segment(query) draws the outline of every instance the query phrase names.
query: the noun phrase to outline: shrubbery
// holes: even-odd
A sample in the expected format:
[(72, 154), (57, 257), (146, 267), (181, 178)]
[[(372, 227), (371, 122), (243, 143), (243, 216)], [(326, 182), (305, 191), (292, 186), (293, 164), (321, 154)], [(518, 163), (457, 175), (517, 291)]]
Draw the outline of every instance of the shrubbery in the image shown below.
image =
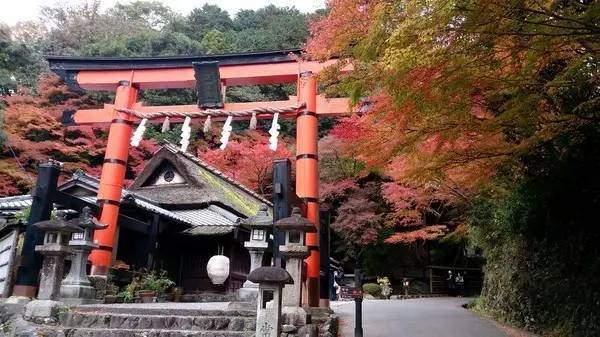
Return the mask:
[(364, 293), (368, 294), (376, 298), (377, 298), (381, 296), (381, 292), (382, 290), (380, 285), (375, 283), (364, 283), (362, 287)]
[(565, 136), (564, 143), (553, 143), (541, 147), (535, 154), (522, 159), (526, 167), (518, 176), (513, 171), (501, 178), (502, 182), (495, 185), (495, 191), (502, 190), (510, 192), (483, 195), (473, 203), (470, 216), (471, 232), (476, 244), (484, 249), (486, 259), (484, 289), (478, 307), (496, 317), (529, 329), (554, 336), (600, 336), (600, 259), (600, 227), (597, 220), (600, 198), (600, 135), (596, 130), (582, 130), (583, 136), (576, 138)]

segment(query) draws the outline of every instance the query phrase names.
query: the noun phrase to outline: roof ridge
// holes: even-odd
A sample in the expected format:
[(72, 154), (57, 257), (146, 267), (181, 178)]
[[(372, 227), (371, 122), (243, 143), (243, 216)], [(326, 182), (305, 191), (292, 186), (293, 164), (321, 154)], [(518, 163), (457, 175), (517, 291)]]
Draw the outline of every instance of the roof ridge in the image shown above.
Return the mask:
[(182, 151), (175, 145), (170, 142), (166, 141), (163, 147), (176, 154), (180, 153), (197, 164), (208, 170), (213, 173), (219, 176), (228, 182), (240, 188), (246, 192), (271, 206), (273, 205), (272, 202), (238, 181), (232, 178), (217, 168), (211, 165), (202, 159), (186, 151)]
[(21, 194), (23, 195), (18, 195), (10, 196), (0, 197), (0, 201), (17, 200), (27, 200), (32, 198), (33, 197), (29, 194)]
[[(121, 193), (121, 200), (128, 196), (130, 196), (134, 198), (154, 205), (154, 206), (161, 207), (159, 202), (150, 198), (141, 195), (130, 189), (123, 186)], [(82, 181), (88, 179), (92, 180), (96, 183), (100, 184), (100, 178), (89, 174), (83, 170), (79, 169), (73, 173), (72, 178), (64, 182), (61, 186), (69, 182), (77, 180)], [(84, 177), (85, 179), (80, 179)]]

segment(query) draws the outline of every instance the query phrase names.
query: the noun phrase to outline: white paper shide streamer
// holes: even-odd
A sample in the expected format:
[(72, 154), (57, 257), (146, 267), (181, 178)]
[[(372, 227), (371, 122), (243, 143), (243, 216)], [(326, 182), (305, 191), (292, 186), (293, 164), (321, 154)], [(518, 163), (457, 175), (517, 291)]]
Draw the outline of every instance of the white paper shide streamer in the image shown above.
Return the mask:
[(230, 135), (231, 135), (232, 128), (231, 124), (232, 120), (232, 116), (228, 116), (224, 124), (221, 135), (220, 142), (221, 142), (220, 149), (223, 150), (225, 149), (228, 143)]
[(255, 130), (257, 126), (257, 114), (254, 112), (253, 112), (250, 120), (249, 127), (250, 130)]
[(146, 130), (146, 127), (147, 119), (143, 118), (137, 128), (134, 132), (130, 141), (130, 145), (134, 147), (138, 147), (140, 143)]
[(206, 133), (210, 132), (211, 128), (211, 117), (210, 115), (206, 117), (203, 128), (203, 132)]
[(185, 152), (186, 151), (189, 144), (189, 140), (191, 135), (191, 129), (190, 125), (191, 119), (190, 117), (186, 117), (182, 126), (181, 139), (180, 143), (181, 145), (181, 151)]
[(269, 139), (269, 143), (270, 143), (269, 147), (272, 151), (276, 151), (277, 149), (280, 126), (278, 122), (279, 113), (275, 113), (273, 116), (272, 124), (270, 129), (269, 130), (269, 134), (271, 135)]

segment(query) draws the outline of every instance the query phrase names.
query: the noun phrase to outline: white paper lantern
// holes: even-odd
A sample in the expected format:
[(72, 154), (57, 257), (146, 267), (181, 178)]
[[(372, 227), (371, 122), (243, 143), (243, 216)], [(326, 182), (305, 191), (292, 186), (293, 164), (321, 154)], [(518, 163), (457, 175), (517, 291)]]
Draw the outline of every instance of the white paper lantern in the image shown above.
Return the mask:
[(215, 255), (210, 258), (207, 264), (207, 272), (210, 279), (213, 284), (218, 285), (222, 285), (229, 276), (230, 268), (230, 262), (229, 258), (223, 255)]

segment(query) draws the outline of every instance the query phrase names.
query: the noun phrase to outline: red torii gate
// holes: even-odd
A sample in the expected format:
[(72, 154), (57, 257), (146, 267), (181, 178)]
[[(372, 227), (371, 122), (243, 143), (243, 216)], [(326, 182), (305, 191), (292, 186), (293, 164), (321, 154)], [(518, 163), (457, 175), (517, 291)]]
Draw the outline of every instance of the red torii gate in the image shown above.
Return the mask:
[[(112, 262), (119, 209), (133, 124), (140, 120), (124, 110), (130, 109), (142, 112), (170, 111), (175, 112), (202, 112), (207, 106), (197, 105), (165, 106), (143, 106), (137, 99), (138, 91), (146, 89), (191, 88), (202, 85), (202, 81), (214, 79), (202, 71), (207, 67), (195, 67), (199, 64), (218, 66), (216, 79), (222, 88), (229, 86), (289, 83), (297, 82), (297, 96), (285, 101), (234, 103), (222, 103), (218, 106), (224, 110), (235, 111), (264, 107), (282, 108), (295, 105), (304, 107), (280, 117), (297, 118), (296, 167), (296, 193), (306, 204), (306, 217), (319, 227), (318, 122), (318, 116), (346, 114), (349, 110), (349, 100), (345, 98), (328, 99), (317, 94), (317, 82), (314, 74), (338, 61), (333, 59), (323, 63), (312, 61), (298, 61), (297, 56), (301, 51), (296, 49), (271, 52), (181, 57), (131, 58), (89, 58), (54, 56), (47, 57), (51, 69), (62, 77), (72, 90), (102, 90), (115, 91), (115, 104), (107, 104), (101, 109), (93, 109), (64, 112), (63, 121), (73, 124), (87, 124), (110, 123), (108, 138), (97, 199), (101, 207), (100, 221), (108, 225), (107, 229), (96, 232), (94, 239), (98, 241), (100, 247), (91, 253), (92, 275), (107, 275), (109, 266)], [(307, 259), (308, 305), (319, 306), (319, 278), (320, 266), (318, 233), (307, 233), (306, 244), (312, 247), (311, 254)], [(271, 118), (267, 114), (256, 116), (260, 118)], [(345, 70), (352, 70), (349, 65)]]

